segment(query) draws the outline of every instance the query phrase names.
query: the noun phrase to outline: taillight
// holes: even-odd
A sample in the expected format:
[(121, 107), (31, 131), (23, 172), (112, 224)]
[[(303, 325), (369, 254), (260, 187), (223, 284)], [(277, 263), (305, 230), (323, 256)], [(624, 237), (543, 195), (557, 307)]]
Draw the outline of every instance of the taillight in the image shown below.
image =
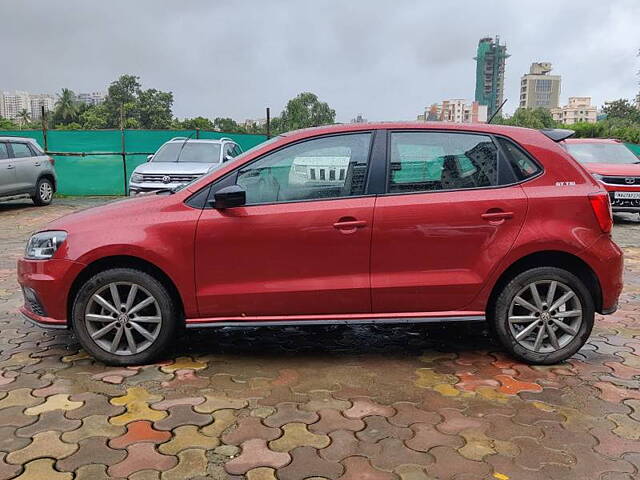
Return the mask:
[(613, 222), (611, 206), (609, 197), (606, 192), (599, 192), (597, 193), (589, 194), (589, 198), (592, 208), (600, 227), (605, 234), (611, 232)]
[(53, 157), (49, 157), (48, 160), (51, 166), (54, 166), (55, 164), (55, 159)]

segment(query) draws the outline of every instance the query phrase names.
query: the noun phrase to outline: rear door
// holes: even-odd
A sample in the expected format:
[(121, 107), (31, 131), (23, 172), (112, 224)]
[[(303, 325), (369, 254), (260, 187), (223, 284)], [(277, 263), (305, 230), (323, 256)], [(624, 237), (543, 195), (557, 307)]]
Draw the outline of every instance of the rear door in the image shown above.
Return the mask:
[(43, 159), (28, 142), (11, 142), (13, 151), (16, 176), (16, 184), (17, 188), (20, 192), (24, 192), (34, 190), (36, 185), (39, 174), (43, 164)]
[(11, 152), (8, 143), (4, 142), (0, 142), (0, 195), (5, 195), (13, 193), (17, 190), (16, 182), (15, 165), (11, 156)]
[(503, 185), (515, 182), (513, 172), (499, 153), (499, 149), (491, 136), (473, 133), (426, 131), (391, 131), (386, 193), (377, 199), (375, 208), (371, 268), (373, 312), (426, 312), (463, 310), (479, 292), (489, 274), (512, 246), (525, 218), (527, 201), (520, 185)]

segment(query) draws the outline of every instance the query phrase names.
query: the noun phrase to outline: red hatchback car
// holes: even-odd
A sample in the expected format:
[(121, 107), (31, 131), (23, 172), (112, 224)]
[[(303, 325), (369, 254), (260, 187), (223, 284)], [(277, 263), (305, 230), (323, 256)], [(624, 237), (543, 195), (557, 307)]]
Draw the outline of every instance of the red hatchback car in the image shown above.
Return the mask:
[(106, 363), (123, 365), (149, 362), (166, 353), (180, 327), (206, 327), (374, 322), (379, 323), (486, 321), (504, 348), (521, 361), (550, 365), (570, 357), (585, 343), (594, 324), (594, 312), (613, 313), (622, 287), (622, 253), (611, 238), (612, 221), (608, 197), (600, 185), (557, 143), (572, 132), (556, 130), (542, 131), (501, 126), (412, 123), (380, 123), (331, 126), (292, 132), (270, 140), (181, 189), (117, 202), (65, 216), (31, 237), (17, 268), (25, 299), (22, 314), (39, 325), (73, 329), (85, 350)]
[(584, 139), (567, 139), (563, 143), (571, 155), (577, 160), (597, 179), (601, 182), (609, 193), (613, 212), (631, 212), (640, 213), (640, 159), (620, 141), (612, 139)]

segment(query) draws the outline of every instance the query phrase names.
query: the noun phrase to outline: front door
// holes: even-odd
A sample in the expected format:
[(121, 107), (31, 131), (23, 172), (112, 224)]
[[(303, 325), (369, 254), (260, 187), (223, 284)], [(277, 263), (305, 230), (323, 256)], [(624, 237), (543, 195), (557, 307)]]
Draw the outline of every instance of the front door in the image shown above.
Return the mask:
[(0, 195), (6, 195), (11, 194), (18, 190), (16, 183), (16, 174), (15, 165), (9, 151), (7, 143), (3, 142), (0, 142)]
[[(349, 313), (367, 313), (371, 312), (369, 273), (370, 247), (375, 197), (366, 195), (366, 183), (371, 132), (320, 137), (297, 143), (268, 154), (234, 172), (232, 180), (246, 190), (247, 202), (245, 206), (219, 210), (214, 208), (203, 210), (198, 225), (195, 244), (195, 274), (200, 317), (235, 317), (317, 315)], [(213, 184), (212, 192), (219, 188), (220, 184)]]
[(485, 280), (514, 243), (526, 214), (527, 202), (525, 194), (519, 185), (499, 187), (504, 176), (499, 174), (499, 169), (509, 167), (498, 162), (498, 150), (491, 137), (477, 134), (421, 131), (423, 132), (391, 132), (390, 160), (387, 193), (377, 199), (372, 244), (372, 306), (374, 312), (426, 312), (463, 310), (479, 292)]

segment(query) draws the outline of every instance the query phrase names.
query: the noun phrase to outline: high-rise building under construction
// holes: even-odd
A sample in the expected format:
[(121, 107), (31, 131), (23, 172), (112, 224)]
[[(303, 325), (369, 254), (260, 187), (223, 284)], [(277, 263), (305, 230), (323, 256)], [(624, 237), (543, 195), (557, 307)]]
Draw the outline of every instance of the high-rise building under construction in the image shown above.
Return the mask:
[(475, 100), (481, 105), (487, 105), (487, 113), (489, 118), (494, 114), (502, 102), (503, 98), (505, 62), (509, 56), (506, 52), (506, 45), (499, 45), (499, 37), (493, 38), (487, 37), (480, 40), (478, 45), (477, 54), (475, 58), (477, 63), (476, 68), (476, 79)]

